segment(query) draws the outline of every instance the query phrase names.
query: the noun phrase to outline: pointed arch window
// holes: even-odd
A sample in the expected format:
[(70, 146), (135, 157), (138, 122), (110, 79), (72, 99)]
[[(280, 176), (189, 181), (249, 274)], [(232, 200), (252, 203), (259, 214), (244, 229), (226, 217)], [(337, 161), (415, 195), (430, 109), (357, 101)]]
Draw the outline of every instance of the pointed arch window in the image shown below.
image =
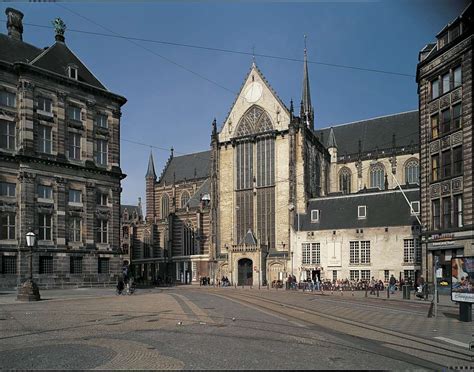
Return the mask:
[(196, 254), (195, 245), (195, 234), (193, 226), (191, 222), (190, 221), (186, 221), (183, 225), (182, 235), (183, 247), (183, 255), (187, 256)]
[(162, 195), (161, 200), (161, 218), (167, 218), (169, 214), (169, 197), (166, 193)]
[(247, 111), (240, 120), (237, 126), (236, 132), (236, 136), (242, 136), (270, 131), (274, 128), (268, 115), (261, 107), (255, 105), (248, 109)]
[(381, 164), (375, 164), (377, 165), (372, 165), (370, 168), (370, 187), (373, 188), (379, 188), (380, 190), (384, 190), (384, 186), (385, 172), (384, 166)]
[(185, 208), (190, 198), (190, 194), (186, 190), (181, 193), (180, 202), (180, 206), (181, 208)]
[(344, 194), (349, 194), (351, 191), (351, 172), (348, 168), (344, 167), (339, 173), (339, 191), (340, 191)]
[(405, 179), (406, 183), (411, 184), (419, 184), (419, 162), (416, 160), (411, 160), (405, 164)]

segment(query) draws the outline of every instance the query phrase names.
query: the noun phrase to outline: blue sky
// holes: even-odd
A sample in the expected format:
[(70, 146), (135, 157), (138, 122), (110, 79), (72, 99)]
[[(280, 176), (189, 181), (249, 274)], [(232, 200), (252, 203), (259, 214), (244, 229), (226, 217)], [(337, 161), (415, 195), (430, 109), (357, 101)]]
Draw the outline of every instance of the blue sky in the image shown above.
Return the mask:
[[(79, 14), (121, 35), (126, 36), (250, 52), (293, 58), (303, 58), (303, 35), (307, 35), (308, 59), (313, 61), (397, 72), (414, 75), (409, 77), (338, 68), (316, 64), (309, 65), (312, 98), (317, 128), (414, 109), (418, 107), (417, 86), (414, 78), (419, 50), (427, 43), (432, 41), (443, 26), (457, 16), (469, 2), (458, 0), (432, 1), (410, 0), (411, 1), (285, 2), (195, 2), (183, 1), (172, 3), (161, 2), (43, 3), (0, 3), (2, 16), (6, 7), (13, 6), (25, 14), (23, 22), (48, 26), (55, 17), (60, 16), (70, 29), (105, 33), (109, 32), (83, 18)], [(211, 125), (214, 116), (221, 125), (253, 61), (250, 56), (142, 42), (137, 43), (227, 88), (223, 89), (125, 40), (66, 31), (66, 43), (110, 90), (126, 97), (129, 101), (123, 108), (121, 137), (167, 149), (174, 147), (176, 155), (209, 149)], [(255, 61), (287, 107), (292, 97), (298, 109), (301, 96), (302, 63), (257, 57)], [(121, 146), (121, 168), (128, 176), (123, 182), (122, 204), (135, 204), (139, 196), (144, 197), (144, 180), (150, 148), (122, 141)], [(24, 25), (24, 41), (41, 47), (54, 43), (54, 30)], [(170, 152), (154, 148), (153, 152), (158, 176)]]

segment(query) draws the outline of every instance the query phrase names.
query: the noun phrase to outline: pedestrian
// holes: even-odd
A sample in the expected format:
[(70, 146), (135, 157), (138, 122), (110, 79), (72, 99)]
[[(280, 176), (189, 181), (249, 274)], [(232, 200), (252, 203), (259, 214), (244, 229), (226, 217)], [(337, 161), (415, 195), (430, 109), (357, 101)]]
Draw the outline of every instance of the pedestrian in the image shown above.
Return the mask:
[(375, 295), (375, 286), (376, 284), (375, 279), (372, 275), (372, 277), (370, 281), (370, 293), (371, 295)]
[(393, 294), (395, 293), (396, 278), (395, 278), (393, 274), (392, 274), (389, 281), (390, 293)]

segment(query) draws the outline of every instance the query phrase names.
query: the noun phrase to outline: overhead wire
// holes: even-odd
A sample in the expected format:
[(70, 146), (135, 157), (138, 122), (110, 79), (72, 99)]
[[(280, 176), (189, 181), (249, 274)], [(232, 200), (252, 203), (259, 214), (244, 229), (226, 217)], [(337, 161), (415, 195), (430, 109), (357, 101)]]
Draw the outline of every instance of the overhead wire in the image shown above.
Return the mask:
[[(153, 42), (178, 46), (209, 50), (264, 57), (299, 62), (304, 62), (303, 60), (292, 58), (252, 53), (239, 51), (235, 51), (224, 49), (207, 47), (185, 44), (176, 43), (145, 39), (126, 37), (116, 32), (73, 10), (68, 8), (61, 4), (54, 3), (59, 7), (64, 9), (113, 34), (114, 35), (110, 35), (79, 30), (68, 30), (71, 31), (80, 32), (90, 34), (94, 34), (104, 36), (115, 37), (126, 40), (131, 43), (189, 72), (235, 95), (239, 98), (240, 92), (236, 93), (230, 89), (188, 68), (187, 67), (151, 50), (136, 42), (136, 41)], [(413, 77), (413, 75), (391, 72), (380, 70), (360, 68), (352, 66), (340, 65), (311, 61), (306, 61), (309, 63), (320, 64), (329, 66), (354, 69), (380, 73), (386, 73)], [(158, 146), (142, 143), (138, 141), (130, 140), (122, 138), (121, 140), (127, 142), (167, 151), (170, 150)], [(288, 182), (289, 178), (276, 181), (277, 182)], [(184, 154), (183, 153), (173, 149), (174, 152)], [(52, 27), (42, 26), (43, 27), (51, 28)]]
[[(80, 33), (84, 34), (122, 39), (132, 41), (138, 41), (157, 44), (166, 45), (203, 50), (221, 52), (225, 53), (242, 55), (295, 62), (304, 62), (304, 59), (268, 54), (264, 54), (239, 50), (234, 50), (230, 49), (183, 43), (161, 40), (128, 36), (121, 35), (104, 27), (108, 31), (112, 33), (112, 34), (75, 29), (68, 29), (68, 32)], [(339, 68), (356, 70), (377, 73), (414, 78), (417, 75), (393, 71), (340, 64), (319, 61), (307, 60), (307, 63)], [(25, 22), (24, 25), (49, 29), (53, 29), (54, 27)], [(77, 15), (85, 19), (89, 20), (87, 17), (79, 15), (79, 13), (74, 13)], [(68, 11), (75, 12), (65, 7), (60, 6)], [(94, 23), (99, 26), (103, 26), (96, 23)], [(1, 20), (2, 22), (6, 22), (5, 20)]]

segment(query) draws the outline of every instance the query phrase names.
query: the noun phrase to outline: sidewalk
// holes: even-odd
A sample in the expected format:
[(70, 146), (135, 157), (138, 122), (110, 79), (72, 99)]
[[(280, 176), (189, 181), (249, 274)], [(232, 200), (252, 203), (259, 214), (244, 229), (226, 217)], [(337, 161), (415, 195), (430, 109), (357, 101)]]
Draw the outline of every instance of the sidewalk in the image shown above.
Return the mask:
[[(104, 297), (108, 297), (117, 296), (115, 287), (105, 287), (94, 288), (84, 287), (82, 288), (54, 289), (46, 289), (40, 290), (41, 301), (62, 300), (81, 298)], [(2, 289), (0, 292), (0, 305), (5, 304), (23, 304), (28, 302), (16, 301), (17, 293), (16, 289)], [(138, 288), (134, 295), (148, 293), (159, 292), (159, 289), (151, 288)]]
[[(432, 294), (428, 295), (428, 299), (426, 300), (416, 298), (413, 291), (410, 292), (410, 300), (403, 299), (403, 294), (401, 291), (397, 291), (393, 294), (390, 294), (390, 298), (387, 298), (387, 291), (385, 290), (383, 291), (379, 291), (379, 298), (376, 294), (374, 295), (370, 295), (370, 291), (367, 292), (367, 298), (380, 300), (381, 301), (395, 301), (409, 303), (428, 303), (432, 302), (433, 298)], [(334, 291), (332, 296), (347, 297), (365, 298), (365, 291), (356, 291), (352, 292), (348, 291), (343, 291), (342, 294), (338, 291)], [(439, 294), (439, 300), (438, 304), (441, 306), (450, 307), (458, 307), (457, 303), (451, 301), (450, 295), (443, 294)], [(324, 294), (331, 295), (331, 291), (324, 291)]]

